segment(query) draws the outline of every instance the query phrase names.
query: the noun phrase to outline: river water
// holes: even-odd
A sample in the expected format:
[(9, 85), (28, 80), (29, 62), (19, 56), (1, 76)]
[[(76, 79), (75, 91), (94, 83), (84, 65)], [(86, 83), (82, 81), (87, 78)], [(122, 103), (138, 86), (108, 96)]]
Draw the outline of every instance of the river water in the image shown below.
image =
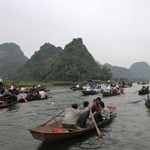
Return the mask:
[[(50, 94), (54, 96), (47, 100), (33, 101), (26, 103), (19, 103), (13, 106), (6, 108), (0, 110), (0, 148), (2, 150), (66, 150), (100, 150), (98, 149), (105, 150), (144, 150), (149, 149), (150, 145), (149, 139), (150, 135), (150, 110), (145, 106), (144, 99), (147, 95), (138, 95), (138, 91), (143, 86), (134, 82), (133, 87), (125, 88), (125, 94), (117, 96), (108, 97), (104, 97), (100, 94), (94, 95), (84, 96), (81, 91), (73, 91), (67, 86), (62, 86), (50, 87)], [(28, 129), (36, 127), (50, 119), (55, 115), (62, 111), (68, 104), (76, 103), (81, 107), (84, 101), (89, 101), (91, 105), (94, 98), (100, 96), (105, 103), (105, 105), (117, 107), (117, 114), (112, 123), (105, 127), (101, 129), (104, 140), (100, 139), (96, 131), (82, 136), (67, 140), (55, 143), (47, 143), (43, 142), (33, 139), (33, 138)], [(143, 100), (143, 101), (136, 103), (130, 103), (139, 100)], [(64, 116), (62, 114), (57, 118), (59, 119)], [(105, 84), (101, 86), (105, 89)]]

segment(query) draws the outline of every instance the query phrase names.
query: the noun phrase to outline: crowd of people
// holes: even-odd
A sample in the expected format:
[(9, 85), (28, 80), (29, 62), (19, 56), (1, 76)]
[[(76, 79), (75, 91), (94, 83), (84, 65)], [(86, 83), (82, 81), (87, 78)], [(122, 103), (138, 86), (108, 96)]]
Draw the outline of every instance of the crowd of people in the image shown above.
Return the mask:
[(79, 109), (77, 104), (73, 104), (68, 106), (65, 112), (65, 115), (62, 121), (62, 127), (67, 128), (85, 128), (89, 125), (90, 127), (93, 122), (90, 113), (91, 110), (93, 117), (94, 115), (95, 122), (98, 124), (105, 120), (109, 119), (111, 117), (111, 113), (109, 109), (105, 107), (105, 105), (103, 101), (102, 102), (100, 97), (97, 97), (97, 98), (93, 100), (93, 104), (90, 106), (88, 101), (84, 101), (83, 105), (84, 106), (80, 108)]
[(1, 96), (6, 95), (8, 95), (7, 100), (9, 105), (9, 103), (11, 103), (15, 102), (20, 99), (24, 99), (27, 103), (27, 100), (34, 99), (42, 99), (47, 98), (47, 96), (46, 91), (45, 93), (46, 88), (45, 86), (41, 86), (39, 83), (37, 86), (18, 86), (17, 88), (17, 86), (13, 84), (10, 88), (6, 88), (2, 85), (4, 84), (0, 84), (1, 85), (0, 88), (0, 94)]
[(149, 86), (145, 87), (147, 86), (142, 86), (141, 91), (149, 91)]
[(109, 84), (106, 84), (106, 89), (104, 91), (111, 93), (124, 93), (124, 89), (122, 87), (116, 86), (118, 87), (113, 87)]

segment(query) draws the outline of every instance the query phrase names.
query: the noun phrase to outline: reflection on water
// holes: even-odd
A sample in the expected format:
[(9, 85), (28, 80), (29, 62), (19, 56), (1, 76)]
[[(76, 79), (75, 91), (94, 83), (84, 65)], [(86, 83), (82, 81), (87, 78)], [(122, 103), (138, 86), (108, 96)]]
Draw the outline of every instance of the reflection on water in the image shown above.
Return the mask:
[[(27, 150), (25, 149), (34, 150), (48, 150), (52, 149), (57, 150), (57, 149), (68, 150), (85, 150), (87, 149), (94, 150), (92, 149), (99, 150), (99, 149), (104, 150), (108, 149), (115, 150), (141, 150), (150, 148), (149, 137), (150, 133), (149, 129), (150, 119), (150, 109), (146, 108), (144, 101), (141, 101), (137, 103), (130, 103), (136, 101), (141, 100), (147, 96), (143, 95), (138, 95), (137, 91), (142, 87), (136, 83), (130, 88), (126, 88), (124, 94), (118, 96), (110, 97), (104, 97), (100, 94), (94, 95), (84, 96), (81, 91), (71, 91), (69, 87), (51, 87), (50, 94), (54, 96), (48, 100), (38, 101), (33, 101), (26, 103), (19, 103), (8, 108), (1, 109), (0, 112), (1, 116), (0, 127), (0, 139), (1, 149), (8, 150)], [(36, 127), (50, 119), (55, 115), (62, 111), (68, 104), (76, 103), (80, 106), (82, 106), (84, 101), (89, 101), (90, 105), (97, 96), (101, 96), (106, 105), (115, 106), (117, 107), (117, 114), (112, 123), (105, 127), (101, 129), (104, 140), (103, 142), (98, 136), (96, 131), (87, 134), (63, 141), (55, 143), (47, 143), (39, 141), (34, 139), (28, 130), (28, 129)], [(65, 114), (61, 114), (58, 118), (59, 119)]]
[[(77, 147), (79, 147), (83, 149), (91, 149), (100, 148), (103, 142), (101, 138), (100, 140), (98, 136), (93, 133), (95, 132), (92, 132), (88, 133), (84, 134), (86, 135), (81, 135), (79, 139), (79, 137), (75, 137), (71, 139), (66, 140), (52, 143), (44, 142), (43, 141), (37, 150), (49, 150), (50, 148), (56, 150), (60, 150), (58, 149), (64, 150), (71, 149), (69, 148), (73, 149), (77, 149)], [(98, 145), (95, 143), (98, 139), (99, 140), (99, 144)], [(87, 140), (90, 139), (92, 140)]]
[(20, 106), (16, 104), (14, 105), (13, 105), (7, 108), (7, 111), (13, 111), (17, 110), (18, 111), (20, 107)]

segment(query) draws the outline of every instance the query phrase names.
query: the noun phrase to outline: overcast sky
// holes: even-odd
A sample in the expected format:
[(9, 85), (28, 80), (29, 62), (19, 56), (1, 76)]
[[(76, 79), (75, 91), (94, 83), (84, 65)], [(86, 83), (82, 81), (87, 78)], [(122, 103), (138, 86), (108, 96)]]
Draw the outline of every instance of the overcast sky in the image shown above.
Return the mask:
[(134, 63), (144, 61), (150, 64), (150, 1), (148, 0), (0, 0), (0, 44), (7, 42), (12, 42), (17, 44), (28, 58), (30, 58), (36, 50), (37, 52), (43, 44), (48, 42), (56, 46), (59, 46), (63, 48), (75, 38), (82, 38), (84, 44), (96, 60), (102, 64), (107, 63), (111, 64), (111, 65), (129, 68)]

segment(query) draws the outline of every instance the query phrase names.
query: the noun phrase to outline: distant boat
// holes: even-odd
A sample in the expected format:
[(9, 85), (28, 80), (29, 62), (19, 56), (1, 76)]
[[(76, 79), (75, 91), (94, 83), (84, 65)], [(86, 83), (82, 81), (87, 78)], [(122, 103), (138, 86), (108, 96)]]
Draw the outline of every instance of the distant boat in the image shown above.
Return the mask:
[(114, 92), (110, 93), (111, 92), (102, 91), (102, 95), (105, 96), (111, 96), (120, 95), (122, 93), (112, 93)]
[(9, 107), (18, 103), (18, 101), (12, 102), (13, 103), (8, 103), (7, 98), (7, 97), (11, 95), (2, 95), (4, 96), (0, 96), (0, 108), (4, 108)]
[(87, 90), (82, 90), (82, 93), (85, 95), (92, 95), (100, 93), (94, 90), (93, 90), (85, 91)]
[(137, 92), (141, 95), (144, 94), (142, 95), (146, 94), (149, 94), (150, 92), (150, 90), (140, 90)]
[(147, 108), (150, 108), (150, 101), (146, 100), (145, 99), (145, 104)]

